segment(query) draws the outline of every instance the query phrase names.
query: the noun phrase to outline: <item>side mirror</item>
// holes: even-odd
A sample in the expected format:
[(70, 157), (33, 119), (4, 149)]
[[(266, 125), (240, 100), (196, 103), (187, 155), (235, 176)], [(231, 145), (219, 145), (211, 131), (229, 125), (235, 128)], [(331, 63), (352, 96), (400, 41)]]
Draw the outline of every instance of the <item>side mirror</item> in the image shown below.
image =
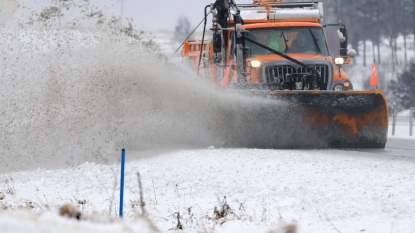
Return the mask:
[(356, 55), (357, 54), (355, 50), (353, 49), (349, 49), (347, 52), (347, 56), (351, 58), (354, 58)]
[(348, 41), (347, 30), (345, 26), (343, 25), (341, 25), (341, 27), (338, 33), (340, 40), (340, 56), (347, 56), (347, 49)]
[(346, 39), (343, 34), (340, 30), (337, 30), (337, 32), (339, 39), (340, 43), (343, 43)]

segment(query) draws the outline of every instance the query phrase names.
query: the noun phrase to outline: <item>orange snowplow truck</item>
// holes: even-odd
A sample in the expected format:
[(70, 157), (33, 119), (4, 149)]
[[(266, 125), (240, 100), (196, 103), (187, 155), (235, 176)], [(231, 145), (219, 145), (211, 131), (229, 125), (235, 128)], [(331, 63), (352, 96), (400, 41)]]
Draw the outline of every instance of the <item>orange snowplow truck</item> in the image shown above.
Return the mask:
[[(323, 25), (323, 1), (295, 2), (283, 2), (279, 0), (254, 0), (252, 4), (237, 5), (234, 0), (218, 0), (205, 8), (205, 29), (207, 14), (212, 14), (211, 41), (205, 41), (204, 37), (199, 41), (186, 41), (183, 46), (182, 55), (185, 61), (190, 63), (200, 76), (210, 79), (213, 85), (240, 90), (241, 92), (265, 96), (299, 106), (304, 115), (304, 119), (316, 130), (315, 136), (320, 137), (325, 143), (317, 147), (384, 148), (387, 139), (388, 119), (388, 109), (385, 94), (381, 90), (353, 91), (353, 85), (347, 74), (343, 71), (342, 66), (350, 63), (350, 59), (356, 55), (356, 51), (347, 48), (347, 33), (346, 26), (340, 23)], [(337, 32), (340, 43), (340, 57), (331, 57), (324, 30), (327, 26), (339, 28)]]

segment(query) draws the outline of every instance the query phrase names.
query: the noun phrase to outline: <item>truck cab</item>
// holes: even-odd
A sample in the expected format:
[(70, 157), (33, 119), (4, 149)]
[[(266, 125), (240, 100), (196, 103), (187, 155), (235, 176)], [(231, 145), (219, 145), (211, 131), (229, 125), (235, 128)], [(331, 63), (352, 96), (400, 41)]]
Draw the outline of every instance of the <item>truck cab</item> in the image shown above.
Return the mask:
[[(331, 57), (326, 38), (323, 21), (323, 1), (313, 1), (305, 3), (283, 3), (278, 0), (258, 0), (250, 4), (238, 5), (236, 9), (232, 9), (228, 18), (224, 20), (220, 10), (213, 11), (213, 24), (211, 29), (213, 33), (213, 40), (209, 42), (203, 42), (203, 47), (200, 41), (186, 42), (183, 51), (183, 57), (191, 59), (195, 67), (215, 84), (223, 86), (235, 86), (242, 85), (246, 88), (268, 88), (272, 90), (332, 90), (341, 91), (352, 90), (353, 86), (347, 75), (342, 69), (342, 65), (349, 63), (355, 52), (347, 49), (347, 33), (344, 24), (335, 24), (340, 27), (338, 32), (341, 46), (340, 57)], [(199, 50), (201, 56), (198, 60)], [(195, 47), (197, 51), (192, 51)]]
[[(243, 27), (248, 32), (247, 36), (253, 40), (299, 61), (316, 69), (320, 72), (321, 79), (319, 87), (320, 90), (352, 90), (352, 85), (346, 73), (344, 73), (340, 66), (336, 65), (333, 57), (331, 57), (322, 25), (317, 23), (291, 22), (293, 23), (276, 23), (250, 24)], [(298, 81), (296, 82), (286, 82), (290, 79), (296, 79), (300, 80), (303, 78), (301, 74), (307, 73), (306, 67), (298, 65), (264, 48), (258, 46), (246, 40), (245, 45), (248, 50), (246, 68), (247, 66), (247, 82), (252, 83), (272, 85), (274, 89), (285, 90), (309, 90), (314, 89), (311, 84)], [(231, 47), (235, 46), (235, 38), (232, 39)], [(233, 63), (235, 59), (234, 55), (229, 62)], [(230, 51), (234, 51), (233, 47)]]

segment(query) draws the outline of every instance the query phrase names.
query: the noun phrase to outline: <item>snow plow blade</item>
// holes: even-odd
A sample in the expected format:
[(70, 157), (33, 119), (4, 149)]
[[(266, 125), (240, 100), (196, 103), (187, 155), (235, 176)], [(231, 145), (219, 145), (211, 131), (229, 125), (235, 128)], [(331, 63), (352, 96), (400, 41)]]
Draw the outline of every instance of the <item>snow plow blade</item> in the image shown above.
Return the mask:
[(255, 90), (244, 90), (237, 93), (251, 97), (253, 101), (244, 100), (237, 103), (233, 101), (222, 109), (219, 116), (215, 119), (216, 127), (208, 127), (223, 144), (219, 146), (230, 147), (258, 148), (269, 149), (309, 149), (332, 148), (384, 148), (387, 140), (388, 120), (388, 109), (385, 94), (381, 90), (369, 91), (277, 91)]
[(270, 92), (272, 97), (295, 105), (297, 110), (301, 112), (298, 116), (297, 120), (304, 120), (298, 124), (305, 123), (305, 130), (309, 130), (308, 136), (318, 138), (319, 143), (316, 143), (317, 147), (342, 148), (384, 148), (387, 140), (388, 124), (388, 109), (386, 99), (382, 90), (376, 90), (372, 91), (280, 91), (274, 91)]

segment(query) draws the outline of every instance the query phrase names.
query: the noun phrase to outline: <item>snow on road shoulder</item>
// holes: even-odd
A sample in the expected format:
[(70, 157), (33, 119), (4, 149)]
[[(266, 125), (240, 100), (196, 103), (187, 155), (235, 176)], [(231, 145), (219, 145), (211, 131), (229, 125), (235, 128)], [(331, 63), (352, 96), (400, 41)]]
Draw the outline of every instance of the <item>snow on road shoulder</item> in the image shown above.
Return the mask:
[[(334, 150), (267, 150), (245, 149), (218, 149), (214, 150), (197, 150), (181, 151), (128, 162), (126, 167), (124, 215), (126, 219), (133, 219), (141, 213), (137, 175), (139, 171), (142, 178), (145, 207), (149, 217), (163, 233), (176, 228), (179, 220), (186, 232), (195, 232), (203, 230), (210, 232), (264, 232), (287, 223), (298, 223), (300, 232), (331, 232), (336, 228), (343, 232), (388, 232), (392, 231), (409, 232), (415, 228), (414, 218), (415, 214), (413, 192), (415, 185), (414, 159), (397, 156), (382, 156), (382, 151), (363, 152)], [(95, 216), (116, 216), (118, 212), (119, 178), (119, 165), (103, 165), (87, 163), (70, 169), (24, 171), (0, 176), (0, 191), (3, 196), (0, 205), (10, 210), (29, 207), (35, 212), (42, 212), (46, 209), (56, 207), (67, 202), (76, 203), (85, 214)], [(220, 210), (227, 204), (226, 218), (217, 219), (213, 209)], [(127, 162), (129, 157), (137, 157), (137, 152), (127, 151)]]
[(401, 120), (397, 122), (395, 126), (395, 131), (393, 131), (393, 124), (391, 119), (389, 124), (388, 131), (388, 138), (406, 139), (409, 140), (415, 140), (415, 127), (413, 127), (413, 133), (411, 137), (410, 134), (410, 128), (409, 119), (404, 119), (406, 120), (399, 119)]
[(75, 232), (79, 233), (88, 232), (113, 233), (130, 231), (128, 232), (147, 233), (155, 233), (157, 232), (147, 220), (143, 218), (137, 218), (131, 221), (127, 222), (116, 220), (109, 222), (99, 222), (77, 221), (73, 219), (63, 218), (51, 211), (49, 211), (43, 214), (36, 214), (20, 210), (18, 211), (0, 211), (0, 220), (1, 232), (6, 233), (10, 232), (17, 233), (42, 233), (49, 232), (70, 233)]

